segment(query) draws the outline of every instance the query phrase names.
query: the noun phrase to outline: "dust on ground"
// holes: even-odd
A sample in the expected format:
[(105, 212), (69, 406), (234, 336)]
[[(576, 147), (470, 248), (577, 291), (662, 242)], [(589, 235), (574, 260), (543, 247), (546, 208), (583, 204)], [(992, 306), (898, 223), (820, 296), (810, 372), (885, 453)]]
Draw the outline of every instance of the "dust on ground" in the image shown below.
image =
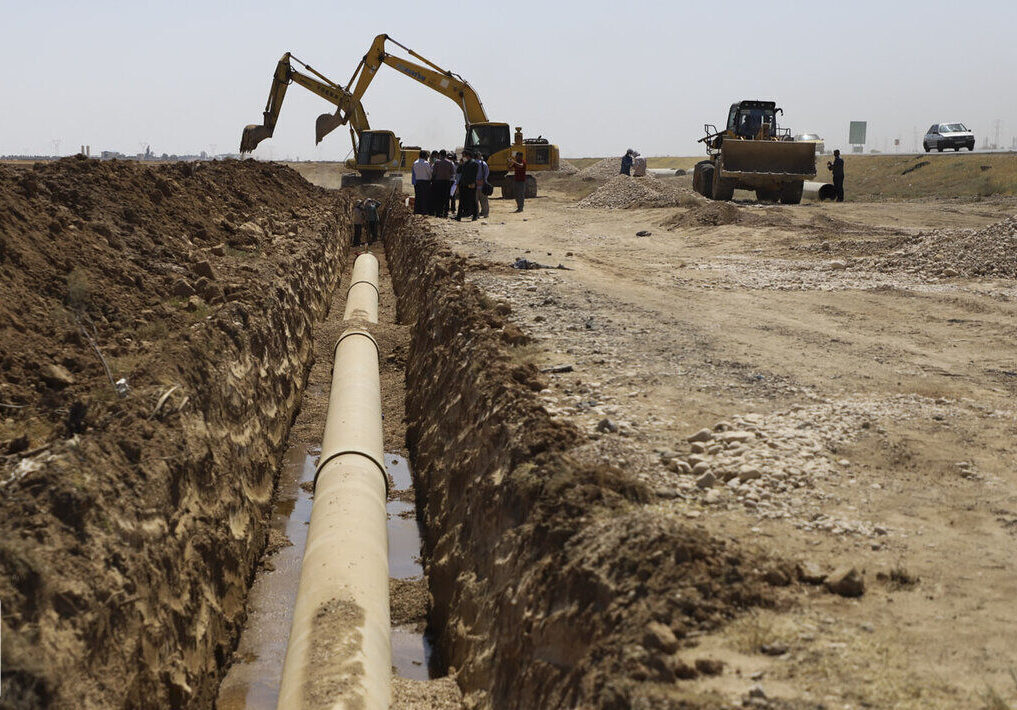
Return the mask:
[[(1017, 635), (1007, 602), (1017, 582), (1012, 565), (1017, 499), (1014, 398), (1017, 393), (1016, 284), (1006, 269), (980, 277), (974, 264), (1002, 262), (1016, 204), (1006, 199), (764, 207), (736, 204), (708, 208), (727, 217), (701, 219), (695, 209), (576, 210), (573, 191), (546, 191), (517, 216), (496, 201), (485, 224), (439, 226), (458, 252), (479, 262), (469, 279), (512, 310), (512, 318), (534, 341), (526, 354), (548, 377), (541, 395), (553, 417), (576, 424), (588, 439), (579, 451), (587, 460), (622, 466), (650, 484), (659, 499), (645, 510), (652, 516), (693, 520), (715, 534), (735, 537), (800, 562), (821, 581), (838, 567), (853, 568), (865, 591), (851, 602), (819, 585), (792, 614), (765, 612), (698, 640), (729, 670), (695, 682), (738, 703), (757, 682), (768, 697), (850, 707), (979, 708), (990, 692), (1009, 699), (1016, 691), (1009, 670), (1017, 661), (1008, 639)], [(507, 265), (521, 257), (563, 263), (572, 271), (516, 271)]]

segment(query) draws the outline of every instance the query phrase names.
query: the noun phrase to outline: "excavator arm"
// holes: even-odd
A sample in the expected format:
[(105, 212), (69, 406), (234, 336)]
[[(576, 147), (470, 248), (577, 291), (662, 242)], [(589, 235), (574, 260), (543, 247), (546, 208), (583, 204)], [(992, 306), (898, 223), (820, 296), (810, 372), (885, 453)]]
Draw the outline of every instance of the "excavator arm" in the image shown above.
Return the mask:
[[(334, 114), (327, 113), (319, 116), (316, 122), (316, 144), (337, 127), (348, 123), (358, 136), (361, 132), (369, 129), (369, 122), (361, 101), (340, 85), (333, 82), (323, 75), (287, 52), (279, 61), (274, 74), (264, 115), (264, 123), (260, 125), (248, 125), (243, 131), (240, 149), (242, 153), (251, 152), (263, 140), (272, 136), (289, 84), (295, 82), (338, 107)], [(293, 63), (299, 64), (306, 72), (294, 68)]]
[[(487, 123), (488, 119), (482, 103), (476, 91), (460, 76), (439, 66), (385, 34), (380, 34), (374, 40), (368, 52), (364, 56), (347, 85), (346, 89), (356, 101), (360, 101), (381, 65), (385, 64), (405, 75), (452, 99), (463, 112), (467, 127), (476, 123)], [(386, 51), (386, 42), (391, 42), (422, 63), (414, 62), (391, 54)]]

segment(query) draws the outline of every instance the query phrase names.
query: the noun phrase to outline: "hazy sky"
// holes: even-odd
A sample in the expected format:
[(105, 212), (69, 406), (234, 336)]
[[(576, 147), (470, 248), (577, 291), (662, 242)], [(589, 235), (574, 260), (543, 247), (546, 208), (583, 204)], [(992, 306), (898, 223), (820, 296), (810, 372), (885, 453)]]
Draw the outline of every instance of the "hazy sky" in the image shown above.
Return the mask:
[[(773, 98), (785, 109), (784, 124), (797, 131), (820, 132), (830, 148), (845, 145), (849, 120), (869, 121), (869, 147), (883, 148), (896, 136), (907, 150), (934, 121), (964, 121), (977, 132), (979, 146), (1000, 118), (1004, 145), (1016, 134), (1017, 4), (1014, 0), (802, 2), (666, 2), (627, 1), (446, 3), (429, 0), (382, 2), (249, 2), (0, 0), (0, 53), (5, 69), (0, 85), (0, 153), (50, 154), (57, 139), (66, 155), (82, 144), (134, 153), (149, 143), (155, 152), (237, 151), (242, 126), (260, 121), (275, 62), (287, 50), (344, 85), (375, 35), (384, 32), (469, 80), (483, 99), (490, 119), (523, 126), (527, 136), (544, 135), (560, 146), (563, 156), (611, 155), (633, 146), (648, 155), (696, 155), (703, 123), (723, 123), (730, 102), (743, 98)], [(394, 130), (408, 144), (449, 147), (463, 144), (462, 112), (450, 101), (384, 66), (363, 100), (373, 127)], [(350, 149), (348, 132), (341, 128), (314, 147), (313, 120), (330, 105), (296, 85), (289, 90), (275, 135), (258, 148), (259, 157), (345, 158)]]

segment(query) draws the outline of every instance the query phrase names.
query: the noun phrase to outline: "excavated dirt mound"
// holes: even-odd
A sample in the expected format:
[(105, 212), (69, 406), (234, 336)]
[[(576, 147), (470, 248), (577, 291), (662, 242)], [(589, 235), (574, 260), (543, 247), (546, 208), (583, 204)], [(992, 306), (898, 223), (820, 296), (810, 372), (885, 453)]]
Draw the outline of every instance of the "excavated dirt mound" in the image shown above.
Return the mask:
[(706, 200), (687, 188), (676, 184), (671, 179), (659, 179), (652, 177), (632, 177), (624, 175), (615, 175), (603, 185), (577, 203), (578, 207), (609, 208), (671, 207), (691, 207), (703, 204)]
[(1012, 216), (979, 230), (936, 230), (909, 237), (904, 241), (903, 246), (889, 255), (875, 261), (872, 265), (881, 271), (901, 271), (949, 277), (960, 276), (1017, 279), (1017, 216)]
[(684, 213), (675, 215), (664, 222), (663, 226), (667, 228), (714, 226), (743, 223), (751, 221), (754, 216), (730, 202), (710, 201), (705, 201), (698, 206)]
[(407, 372), (407, 433), (426, 528), (427, 568), (433, 603), (431, 624), (438, 632), (447, 665), (454, 666), (470, 707), (515, 709), (552, 707), (661, 708), (717, 707), (716, 699), (698, 700), (677, 681), (719, 671), (718, 663), (695, 652), (695, 632), (716, 628), (748, 608), (777, 605), (784, 596), (774, 585), (788, 585), (792, 577), (786, 565), (679, 521), (647, 513), (651, 492), (624, 469), (580, 464), (569, 452), (585, 438), (572, 425), (552, 419), (535, 395), (546, 385), (535, 367), (522, 361), (515, 349), (527, 339), (510, 319), (511, 307), (489, 300), (463, 278), (470, 263), (448, 251), (440, 240), (415, 223), (397, 239), (387, 240), (388, 262), (397, 284), (402, 321), (414, 323)]
[(293, 417), (311, 354), (309, 329), (326, 307), (346, 247), (347, 199), (311, 186), (290, 169), (254, 161), (156, 166), (66, 158), (54, 164), (0, 168), (0, 597), (3, 602), (3, 698), (8, 708), (209, 707), (243, 616), (247, 588), (266, 536), (263, 519), (272, 495), (277, 457)]

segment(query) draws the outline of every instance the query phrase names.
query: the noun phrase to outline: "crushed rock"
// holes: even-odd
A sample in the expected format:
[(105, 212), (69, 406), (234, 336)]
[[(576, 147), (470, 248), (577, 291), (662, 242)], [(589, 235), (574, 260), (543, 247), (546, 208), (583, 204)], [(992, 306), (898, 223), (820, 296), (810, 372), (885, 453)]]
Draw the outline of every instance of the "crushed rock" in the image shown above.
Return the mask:
[(582, 179), (590, 179), (605, 180), (619, 175), (621, 168), (621, 157), (609, 157), (601, 160), (594, 164), (580, 170), (575, 174)]
[(907, 239), (903, 247), (885, 257), (873, 259), (872, 266), (883, 271), (902, 271), (919, 274), (947, 277), (993, 277), (1017, 280), (1017, 216), (1011, 216), (978, 230), (966, 229), (943, 229), (920, 233)]
[(603, 185), (577, 203), (579, 207), (592, 208), (679, 207), (677, 206), (692, 207), (700, 205), (705, 200), (688, 189), (670, 180), (663, 180), (648, 176), (637, 178), (624, 175), (615, 175)]

